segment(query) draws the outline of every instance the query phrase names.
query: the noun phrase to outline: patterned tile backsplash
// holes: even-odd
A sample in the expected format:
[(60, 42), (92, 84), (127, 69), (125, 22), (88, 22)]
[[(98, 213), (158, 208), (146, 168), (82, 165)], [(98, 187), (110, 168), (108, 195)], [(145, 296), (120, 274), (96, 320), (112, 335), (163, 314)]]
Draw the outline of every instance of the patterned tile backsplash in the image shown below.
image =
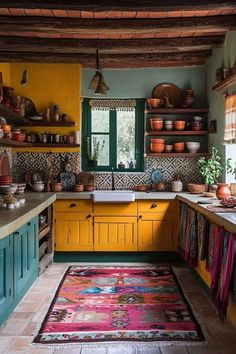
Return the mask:
[[(114, 173), (115, 189), (132, 189), (134, 185), (146, 184), (150, 184), (152, 172), (156, 170), (161, 170), (163, 176), (163, 180), (167, 183), (169, 189), (169, 183), (174, 179), (176, 174), (180, 174), (183, 183), (185, 188), (187, 183), (190, 182), (202, 183), (202, 178), (199, 173), (197, 158), (179, 158), (181, 157), (171, 158), (164, 157), (162, 158), (145, 159), (145, 172), (118, 172)], [(80, 172), (80, 153), (52, 153), (25, 152), (21, 153), (16, 153), (13, 158), (13, 172), (16, 181), (22, 181), (26, 172), (33, 171), (48, 170), (50, 181), (59, 180), (60, 172), (64, 172), (66, 163), (69, 161), (71, 166), (71, 172), (76, 173)], [(103, 190), (111, 189), (112, 181), (110, 172), (95, 172), (95, 188)]]

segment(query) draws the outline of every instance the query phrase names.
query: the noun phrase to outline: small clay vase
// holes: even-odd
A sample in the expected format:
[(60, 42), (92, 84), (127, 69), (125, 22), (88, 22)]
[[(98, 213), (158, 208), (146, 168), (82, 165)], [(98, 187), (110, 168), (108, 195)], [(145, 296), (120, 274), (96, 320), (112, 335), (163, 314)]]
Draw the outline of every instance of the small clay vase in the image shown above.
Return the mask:
[(60, 192), (62, 189), (62, 183), (58, 182), (54, 182), (50, 184), (51, 191), (56, 192)]
[(224, 199), (230, 196), (231, 196), (231, 191), (230, 193), (229, 185), (226, 183), (217, 183), (217, 186), (216, 195), (218, 199)]

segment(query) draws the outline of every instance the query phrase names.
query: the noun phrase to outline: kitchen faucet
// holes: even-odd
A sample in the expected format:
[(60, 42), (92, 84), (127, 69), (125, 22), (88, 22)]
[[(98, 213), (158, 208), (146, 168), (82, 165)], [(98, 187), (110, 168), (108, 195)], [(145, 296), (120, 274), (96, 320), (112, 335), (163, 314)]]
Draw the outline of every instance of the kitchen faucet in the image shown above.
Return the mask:
[(110, 171), (112, 171), (111, 176), (112, 182), (111, 180), (112, 184), (111, 189), (113, 192), (115, 189), (114, 173), (114, 168), (112, 166), (112, 170)]

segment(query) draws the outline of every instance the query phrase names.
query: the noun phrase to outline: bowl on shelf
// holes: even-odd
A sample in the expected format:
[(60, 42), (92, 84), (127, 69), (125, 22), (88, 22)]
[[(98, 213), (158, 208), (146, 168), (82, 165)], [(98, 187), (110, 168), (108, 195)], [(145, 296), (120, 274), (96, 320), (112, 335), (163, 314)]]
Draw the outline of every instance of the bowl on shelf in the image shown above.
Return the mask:
[(185, 147), (185, 142), (178, 142), (173, 144), (175, 152), (180, 153), (182, 153), (184, 151)]
[(141, 191), (145, 192), (147, 190), (147, 186), (145, 185), (137, 185), (133, 187), (133, 188), (134, 191), (138, 191), (143, 192)]
[(188, 151), (190, 152), (188, 153), (197, 153), (200, 148), (200, 142), (186, 142), (186, 146)]
[(189, 183), (188, 182), (187, 187), (188, 191), (193, 194), (201, 194), (206, 191), (206, 186), (205, 184)]
[(175, 130), (180, 130), (178, 131), (184, 130), (186, 122), (183, 120), (177, 120), (174, 122), (174, 126)]
[(173, 130), (174, 122), (170, 120), (166, 120), (168, 121), (165, 121), (165, 129), (169, 131), (172, 130)]
[(151, 141), (151, 143), (156, 144), (164, 144), (165, 143), (165, 139), (157, 138), (152, 138)]
[(0, 192), (4, 194), (14, 194), (17, 190), (18, 184), (12, 184), (10, 185), (0, 185)]
[(42, 182), (35, 182), (30, 185), (33, 190), (37, 192), (42, 192), (44, 190), (45, 184)]
[(163, 100), (158, 98), (148, 98), (147, 101), (148, 104), (150, 109), (157, 108), (163, 103)]
[(163, 119), (161, 118), (151, 118), (150, 121), (151, 125), (151, 129), (153, 130), (157, 130), (158, 131), (162, 130), (163, 126)]
[(166, 144), (164, 149), (166, 153), (168, 153), (172, 152), (173, 148), (173, 145), (167, 144), (167, 146)]
[(156, 153), (162, 153), (164, 150), (165, 145), (163, 144), (156, 144), (150, 143), (150, 151)]

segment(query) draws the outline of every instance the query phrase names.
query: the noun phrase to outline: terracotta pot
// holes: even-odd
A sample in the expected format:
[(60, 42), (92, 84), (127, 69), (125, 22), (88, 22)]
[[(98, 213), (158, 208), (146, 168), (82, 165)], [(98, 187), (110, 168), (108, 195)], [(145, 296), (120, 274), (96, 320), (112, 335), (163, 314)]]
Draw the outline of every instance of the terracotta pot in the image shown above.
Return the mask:
[(188, 191), (193, 194), (201, 194), (206, 191), (206, 186), (205, 184), (189, 183), (188, 182), (187, 187)]
[(84, 190), (87, 191), (93, 191), (94, 189), (94, 184), (92, 183), (88, 184), (85, 184), (84, 186)]
[(84, 184), (75, 184), (74, 187), (74, 191), (77, 192), (83, 192), (84, 190)]
[(185, 143), (183, 142), (180, 142), (172, 144), (174, 145), (174, 148), (175, 152), (183, 152), (185, 147)]
[(184, 130), (186, 122), (185, 121), (177, 120), (174, 122), (174, 128), (177, 130)]
[(151, 120), (151, 129), (154, 130), (162, 130), (163, 126), (163, 120)]
[(147, 101), (148, 104), (151, 109), (154, 108), (156, 108), (163, 103), (163, 100), (158, 98), (148, 98)]
[(164, 182), (158, 182), (155, 187), (156, 191), (164, 191), (165, 190), (165, 186)]
[(62, 184), (59, 182), (55, 182), (50, 184), (51, 191), (56, 192), (60, 192), (62, 189)]
[(216, 195), (218, 199), (223, 199), (228, 197), (232, 195), (231, 194), (229, 187), (229, 184), (225, 183), (217, 183), (217, 186)]
[(161, 139), (153, 138), (152, 140), (151, 138), (151, 143), (156, 144), (164, 144), (165, 143), (165, 139)]
[(153, 152), (158, 153), (162, 153), (164, 150), (164, 144), (155, 144), (151, 143), (150, 146), (150, 150)]

